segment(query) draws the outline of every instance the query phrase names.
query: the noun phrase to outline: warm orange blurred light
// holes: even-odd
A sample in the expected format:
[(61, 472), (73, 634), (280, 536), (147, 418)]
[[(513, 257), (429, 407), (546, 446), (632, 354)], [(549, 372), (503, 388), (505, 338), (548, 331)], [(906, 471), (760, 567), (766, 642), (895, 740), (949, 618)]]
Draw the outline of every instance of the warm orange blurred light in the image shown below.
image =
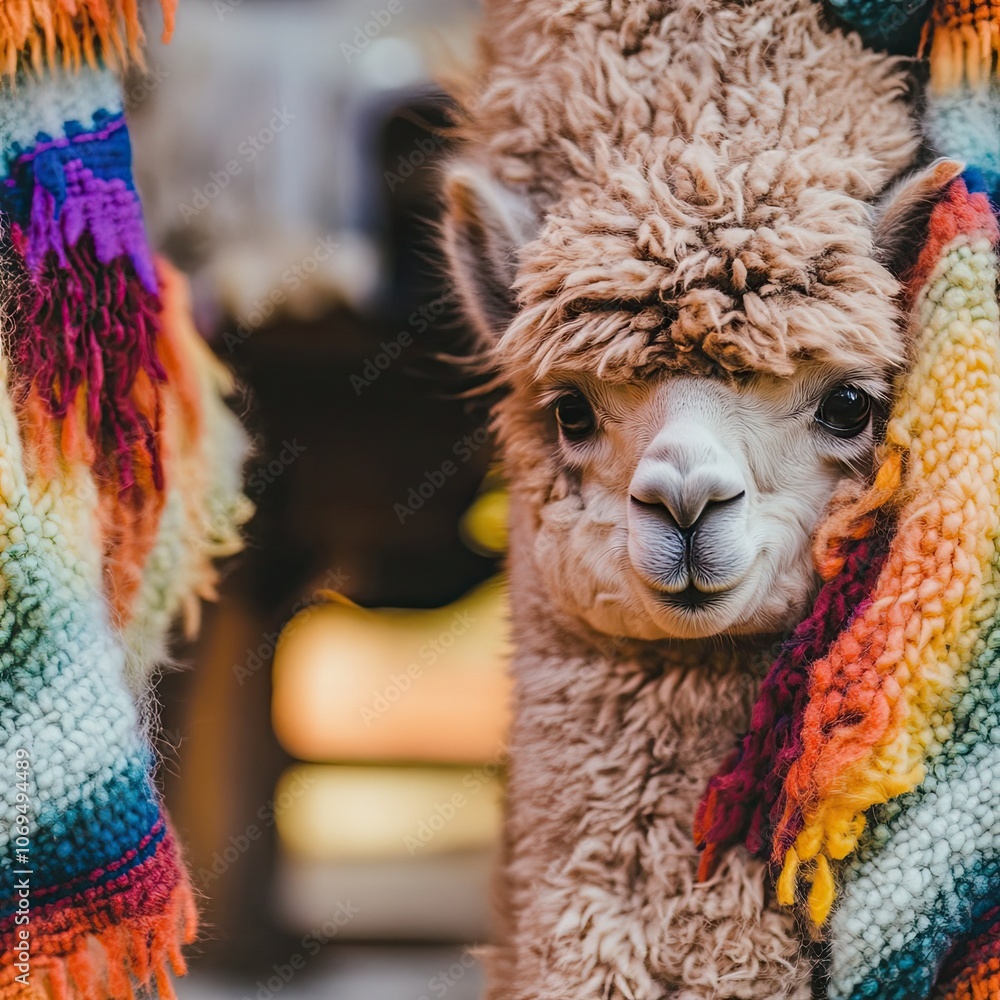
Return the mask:
[(274, 662), (273, 723), (278, 738), (288, 752), (299, 759), (313, 761), (394, 761), (459, 762), (492, 760), (503, 742), (508, 722), (509, 684), (506, 672), (508, 649), (505, 588), (501, 580), (492, 580), (451, 605), (430, 611), (368, 610), (336, 604), (305, 610), (290, 622), (279, 643)]

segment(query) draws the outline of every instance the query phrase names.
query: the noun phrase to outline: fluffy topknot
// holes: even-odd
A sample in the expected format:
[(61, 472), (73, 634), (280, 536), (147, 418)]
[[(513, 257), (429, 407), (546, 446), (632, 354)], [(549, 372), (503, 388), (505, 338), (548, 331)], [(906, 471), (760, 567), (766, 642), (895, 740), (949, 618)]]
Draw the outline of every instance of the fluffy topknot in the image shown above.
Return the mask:
[(518, 313), (493, 347), (502, 370), (516, 380), (532, 380), (557, 367), (585, 368), (607, 377), (658, 369), (789, 374), (801, 359), (830, 360), (850, 368), (887, 370), (904, 360), (905, 342), (896, 301), (900, 286), (873, 246), (873, 201), (914, 159), (919, 145), (906, 66), (864, 49), (858, 38), (830, 28), (815, 0), (568, 0), (505, 0), (489, 10), (483, 66), (475, 88), (461, 97), (466, 158), (526, 201), (538, 222), (534, 237), (516, 248)]

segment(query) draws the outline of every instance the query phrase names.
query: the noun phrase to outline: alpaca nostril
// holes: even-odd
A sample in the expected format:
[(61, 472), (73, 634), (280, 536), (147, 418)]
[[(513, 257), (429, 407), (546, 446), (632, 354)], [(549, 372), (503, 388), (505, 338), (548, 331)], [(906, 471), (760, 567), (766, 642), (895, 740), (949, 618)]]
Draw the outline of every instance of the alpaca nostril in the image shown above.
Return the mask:
[(661, 499), (653, 502), (641, 500), (634, 495), (630, 495), (630, 501), (635, 505), (648, 511), (664, 521), (684, 538), (691, 536), (708, 516), (722, 508), (736, 504), (745, 498), (747, 491), (741, 490), (733, 495), (722, 497), (710, 497), (693, 502), (688, 498), (677, 496), (665, 496)]
[(731, 496), (720, 498), (711, 498), (706, 505), (701, 516), (708, 511), (736, 504), (745, 498), (746, 494), (746, 490), (740, 490), (739, 492)]
[(642, 500), (632, 495), (629, 500), (636, 507), (644, 510), (661, 521), (684, 538), (688, 538), (694, 531), (697, 526), (697, 521), (686, 524), (679, 520), (671, 506), (661, 500), (651, 502)]
[(702, 502), (699, 508), (697, 503), (689, 505), (685, 508), (683, 504), (678, 504), (678, 510), (671, 510), (671, 514), (677, 523), (680, 530), (686, 536), (694, 532), (705, 520), (709, 515), (718, 512), (721, 508), (725, 508), (736, 504), (745, 497), (745, 489), (730, 496), (711, 496)]

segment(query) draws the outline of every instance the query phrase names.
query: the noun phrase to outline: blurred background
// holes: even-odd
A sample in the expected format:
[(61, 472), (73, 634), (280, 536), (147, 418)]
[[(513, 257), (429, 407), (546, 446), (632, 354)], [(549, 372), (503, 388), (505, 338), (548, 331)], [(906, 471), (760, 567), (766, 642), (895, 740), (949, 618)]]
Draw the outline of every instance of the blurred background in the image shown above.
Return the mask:
[(437, 172), (450, 147), (444, 82), (469, 69), (474, 57), (477, 9), (467, 0), (184, 0), (173, 44), (151, 46), (147, 70), (130, 75), (126, 88), (138, 178), (152, 241), (191, 276), (199, 329), (244, 386), (236, 405), (255, 438), (246, 489), (256, 508), (245, 553), (226, 565), (218, 604), (207, 608), (202, 634), (162, 683), (162, 783), (202, 900), (204, 928), (188, 978), (177, 985), (180, 1000), (423, 1000), (476, 998), (483, 984), (475, 947), (488, 941), (490, 877), (497, 842), (508, 702), (503, 579), (504, 495), (493, 471), (486, 402), (449, 357), (470, 348), (435, 245)]

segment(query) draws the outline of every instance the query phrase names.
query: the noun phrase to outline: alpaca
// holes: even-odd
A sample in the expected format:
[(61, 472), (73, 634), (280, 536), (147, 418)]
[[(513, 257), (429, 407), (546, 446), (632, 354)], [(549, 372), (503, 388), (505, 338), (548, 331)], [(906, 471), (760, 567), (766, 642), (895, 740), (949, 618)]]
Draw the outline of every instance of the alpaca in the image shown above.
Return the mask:
[(486, 358), (506, 390), (494, 417), (512, 494), (510, 565), (515, 691), (508, 801), (497, 895), (498, 935), (488, 954), (489, 1000), (545, 1000), (808, 997), (817, 962), (804, 932), (772, 899), (763, 868), (740, 847), (724, 853), (712, 878), (700, 882), (691, 822), (704, 785), (746, 730), (756, 686), (782, 635), (801, 619), (818, 589), (810, 538), (830, 505), (856, 494), (872, 473), (874, 442), (895, 375), (907, 361), (907, 329), (898, 299), (915, 228), (939, 191), (962, 167), (946, 160), (923, 166), (908, 67), (829, 25), (814, 0), (498, 0), (486, 13), (481, 65), (473, 83), (458, 94), (462, 148), (445, 172), (443, 239), (451, 274)]

